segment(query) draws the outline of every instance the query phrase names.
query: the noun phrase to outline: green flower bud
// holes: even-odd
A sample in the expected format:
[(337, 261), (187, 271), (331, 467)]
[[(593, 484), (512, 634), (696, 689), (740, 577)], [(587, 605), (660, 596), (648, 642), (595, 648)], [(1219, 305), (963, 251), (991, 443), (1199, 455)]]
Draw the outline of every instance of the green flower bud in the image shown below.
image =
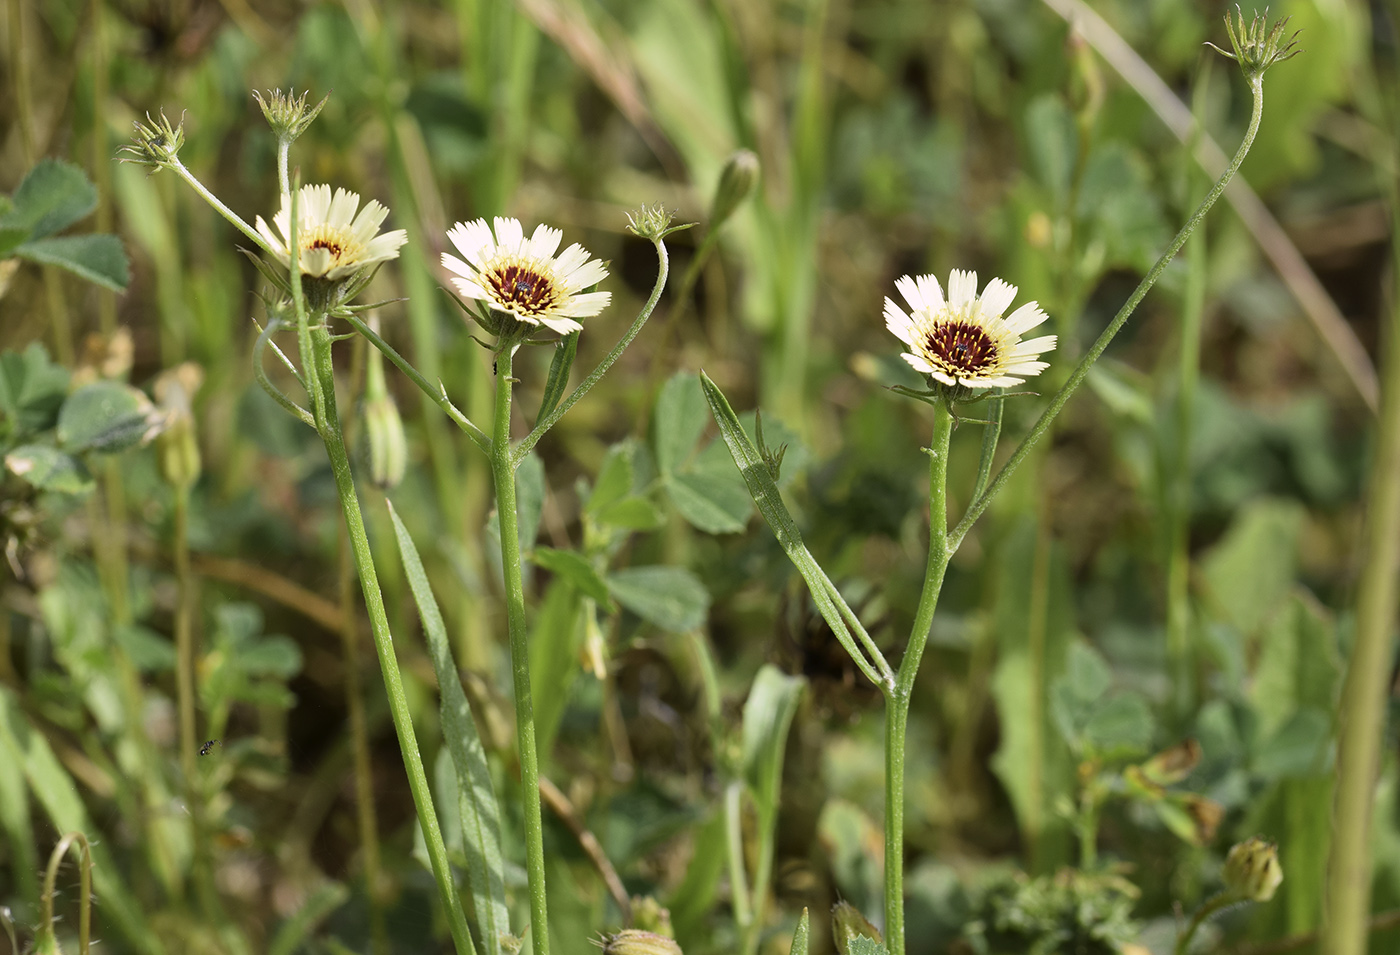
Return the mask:
[(1283, 33), (1290, 18), (1286, 16), (1270, 27), (1265, 16), (1257, 13), (1247, 26), (1237, 4), (1235, 22), (1226, 12), (1225, 23), (1233, 53), (1224, 50), (1212, 43), (1206, 43), (1225, 56), (1238, 62), (1247, 79), (1251, 82), (1257, 81), (1269, 67), (1298, 55), (1302, 50), (1296, 48), (1298, 31), (1285, 41)]
[(660, 204), (650, 207), (643, 205), (634, 212), (627, 213), (628, 231), (637, 236), (654, 242), (659, 241), (672, 233), (691, 227), (695, 223), (688, 223), (672, 226), (673, 215)]
[[(368, 359), (363, 410), (369, 449), (371, 481), (383, 491), (391, 490), (402, 481), (407, 465), (407, 443), (401, 416), (394, 400), (387, 390), (383, 368), (383, 355), (378, 349), (370, 348)], [(378, 330), (377, 318), (371, 314), (369, 323), (373, 329)]]
[(727, 220), (738, 207), (752, 192), (757, 182), (760, 169), (759, 159), (755, 153), (747, 149), (741, 149), (732, 154), (725, 163), (714, 194), (709, 219), (709, 229), (714, 230)]
[(626, 929), (612, 935), (604, 936), (602, 943), (603, 955), (683, 955), (681, 948), (674, 939), (656, 933), (634, 929)]
[(881, 933), (856, 907), (843, 900), (833, 906), (831, 915), (833, 935), (839, 955), (849, 955), (850, 946), (855, 938), (862, 936), (872, 939), (878, 943), (882, 943)]
[(1241, 901), (1265, 902), (1272, 898), (1283, 879), (1283, 872), (1275, 845), (1257, 837), (1253, 837), (1232, 847), (1227, 857), (1222, 876), (1226, 893)]
[(178, 163), (178, 153), (184, 142), (183, 122), (173, 126), (162, 111), (158, 120), (146, 113), (146, 123), (134, 121), (135, 135), (132, 142), (120, 148), (119, 152), (129, 153), (131, 157), (121, 157), (122, 162), (132, 162), (148, 166), (153, 173)]
[(254, 90), (252, 94), (257, 101), (266, 119), (279, 141), (290, 143), (299, 137), (317, 116), (329, 99), (329, 93), (313, 106), (307, 107), (308, 90), (295, 99), (294, 90), (284, 94), (281, 90), (269, 90), (267, 101), (259, 91)]
[(638, 896), (631, 899), (631, 923), (639, 929), (670, 937), (675, 937), (669, 910), (663, 906), (652, 896)]

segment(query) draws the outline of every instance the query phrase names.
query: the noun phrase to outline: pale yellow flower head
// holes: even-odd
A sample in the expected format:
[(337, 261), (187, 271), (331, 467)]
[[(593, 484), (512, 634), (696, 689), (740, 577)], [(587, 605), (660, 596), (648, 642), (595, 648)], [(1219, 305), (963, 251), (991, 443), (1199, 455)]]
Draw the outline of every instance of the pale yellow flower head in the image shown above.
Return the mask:
[[(360, 195), (343, 189), (331, 190), (330, 185), (302, 185), (298, 198), (298, 221), (299, 269), (303, 275), (335, 281), (348, 278), (366, 266), (397, 258), (400, 248), (408, 241), (405, 229), (380, 234), (378, 230), (388, 214), (388, 209), (372, 199), (360, 210)], [(290, 268), (290, 195), (284, 193), (279, 211), (274, 218), (275, 234), (260, 215), (256, 221), (257, 230), (283, 265)]]
[(507, 313), (526, 325), (544, 326), (563, 335), (583, 328), (576, 319), (597, 315), (610, 303), (611, 293), (606, 291), (584, 292), (609, 275), (605, 267), (579, 244), (573, 244), (555, 257), (563, 233), (541, 223), (527, 240), (519, 220), (497, 216), (491, 226), (484, 218), (457, 224), (446, 234), (463, 258), (445, 252), (440, 259), (445, 269), (454, 274), (450, 282), (464, 298), (480, 301), (491, 310)]
[(888, 329), (910, 347), (902, 356), (912, 368), (947, 386), (961, 386), (975, 389), (1018, 385), (1049, 367), (1037, 357), (1056, 346), (1056, 336), (1051, 335), (1023, 341), (1021, 335), (1044, 322), (1048, 316), (1034, 302), (1026, 303), (1008, 316), (1002, 317), (1015, 298), (1017, 288), (995, 277), (978, 296), (976, 272), (953, 270), (949, 278), (947, 297), (934, 275), (902, 276), (895, 284), (912, 311), (907, 312), (887, 296), (883, 311)]

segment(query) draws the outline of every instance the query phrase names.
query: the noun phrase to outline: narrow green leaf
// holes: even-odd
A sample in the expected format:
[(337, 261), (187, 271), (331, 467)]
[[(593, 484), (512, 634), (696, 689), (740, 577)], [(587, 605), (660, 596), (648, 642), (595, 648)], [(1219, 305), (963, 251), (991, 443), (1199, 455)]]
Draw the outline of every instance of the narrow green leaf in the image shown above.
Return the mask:
[(29, 171), (14, 194), (11, 207), (0, 219), (0, 228), (21, 230), (32, 238), (41, 238), (60, 231), (90, 213), (96, 206), (97, 192), (82, 170), (71, 163), (53, 159), (43, 159)]
[(557, 343), (544, 388), (540, 408), (536, 416), (536, 421), (543, 420), (555, 409), (564, 396), (568, 385), (570, 371), (576, 355), (578, 338), (580, 333), (576, 331), (565, 336)]
[(500, 955), (500, 940), (509, 930), (499, 812), (485, 752), (452, 655), (445, 625), (417, 550), (407, 530), (390, 503), (389, 508), (404, 569), (417, 606), (439, 686), (443, 732), (457, 775), (460, 813), (467, 859), (468, 887), (472, 897), (479, 939), (483, 955)]
[(987, 411), (987, 424), (983, 426), (983, 437), (977, 477), (974, 490), (970, 500), (975, 502), (981, 496), (989, 481), (1002, 426), (1004, 403), (1004, 397), (998, 394), (988, 400)]
[(762, 819), (771, 819), (777, 808), (786, 739), (805, 684), (804, 678), (787, 675), (771, 664), (764, 664), (757, 673), (743, 711), (742, 730), (743, 766)]
[(683, 633), (704, 625), (710, 601), (709, 595), (704, 586), (694, 574), (684, 568), (667, 566), (644, 566), (621, 569), (608, 576), (607, 585), (613, 596), (625, 607), (644, 619), (666, 630)]
[(540, 757), (547, 759), (552, 752), (553, 742), (565, 709), (572, 684), (580, 669), (581, 623), (582, 602), (579, 593), (570, 580), (561, 577), (554, 580), (548, 588), (535, 616), (529, 636), (529, 648), (537, 746)]
[(603, 604), (611, 603), (607, 586), (598, 572), (584, 555), (576, 551), (537, 546), (530, 555), (530, 560), (538, 566), (566, 579), (583, 594)]
[[(10, 854), (8, 869), (13, 875), (19, 896), (33, 911), (37, 911), (40, 903), (40, 888), (37, 874), (39, 870), (39, 855), (35, 840), (36, 831), (33, 825), (24, 774), (19, 771), (0, 772), (0, 824), (6, 836)], [(0, 743), (0, 754), (6, 751)], [(13, 952), (19, 952), (18, 948), (11, 947)]]
[(665, 383), (658, 397), (652, 420), (652, 443), (655, 451), (657, 468), (663, 475), (676, 471), (683, 466), (703, 432), (706, 424), (705, 400), (696, 375), (689, 372), (678, 372)]
[(790, 948), (790, 955), (808, 955), (810, 934), (810, 917), (808, 908), (804, 907), (801, 917), (795, 931)]
[(94, 234), (37, 239), (23, 243), (13, 250), (15, 255), (34, 262), (61, 267), (88, 281), (114, 291), (124, 291), (130, 280), (128, 259), (119, 239), (114, 235)]
[(295, 914), (279, 927), (267, 949), (268, 955), (293, 955), (308, 938), (320, 923), (350, 898), (350, 891), (344, 884), (337, 882), (323, 882), (312, 891)]
[(638, 496), (631, 496), (615, 502), (599, 510), (595, 516), (596, 521), (601, 524), (628, 530), (649, 530), (659, 526), (662, 519), (660, 511), (649, 499)]
[(4, 456), (5, 468), (37, 489), (75, 495), (90, 493), (94, 485), (93, 479), (81, 461), (51, 446), (30, 444), (17, 447)]

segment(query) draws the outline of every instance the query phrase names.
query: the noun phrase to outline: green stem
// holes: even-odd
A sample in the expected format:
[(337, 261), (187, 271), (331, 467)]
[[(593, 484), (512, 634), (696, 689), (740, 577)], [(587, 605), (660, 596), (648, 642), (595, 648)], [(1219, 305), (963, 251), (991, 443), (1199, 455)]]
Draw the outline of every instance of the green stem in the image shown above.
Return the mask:
[(175, 489), (173, 551), (177, 590), (177, 602), (175, 619), (177, 696), (179, 719), (179, 745), (181, 766), (185, 777), (191, 812), (197, 820), (202, 814), (202, 806), (195, 791), (197, 745), (194, 688), (195, 653), (193, 631), (195, 609), (194, 578), (191, 570), (188, 541), (189, 487), (183, 484)]
[(318, 315), (314, 328), (306, 311), (299, 266), (298, 199), (295, 189), (290, 194), (290, 282), (305, 376), (311, 395), (316, 424), (331, 465), (359, 578), (393, 721), (433, 873), (458, 955), (476, 954), (452, 874), (398, 666), (393, 641), (338, 415), (331, 350), (332, 340), (323, 315)]
[[(266, 240), (203, 185), (176, 156), (167, 165), (192, 188), (213, 208), (253, 243), (259, 250), (270, 256), (274, 255)], [(298, 274), (295, 268), (290, 271), (293, 276)], [(297, 257), (293, 254), (294, 262)]]
[(666, 283), (669, 272), (669, 257), (663, 241), (658, 238), (654, 242), (658, 258), (658, 273), (651, 295), (624, 336), (586, 379), (551, 412), (532, 429), (515, 450), (510, 460), (512, 470), (520, 464), (544, 434), (580, 399), (597, 383), (637, 335), (656, 307)]
[(727, 858), (729, 871), (731, 902), (735, 923), (742, 937), (746, 937), (753, 920), (748, 882), (745, 864), (742, 828), (742, 800), (744, 785), (743, 780), (733, 780), (726, 787), (724, 804)]
[(1197, 910), (1188, 926), (1179, 936), (1174, 951), (1174, 955), (1186, 955), (1189, 950), (1190, 944), (1200, 926), (1211, 916), (1224, 907), (1229, 900), (1226, 894), (1222, 892), (1210, 898)]
[(491, 460), (495, 486), (503, 568), (520, 763), (523, 815), (533, 951), (535, 955), (548, 955), (548, 927), (539, 778), (531, 688), (515, 484), (516, 461), (510, 447), (513, 348), (508, 347), (496, 354), (496, 397)]
[(950, 408), (945, 401), (935, 404), (934, 432), (930, 448), (929, 497), (930, 513), (929, 550), (924, 583), (909, 641), (892, 689), (886, 690), (885, 805), (885, 943), (891, 955), (903, 955), (905, 949), (903, 883), (903, 823), (905, 772), (905, 749), (908, 715), (918, 668), (927, 643), (939, 594), (952, 552), (947, 531), (947, 468), (953, 420)]
[[(1382, 742), (1387, 720), (1387, 689), (1394, 653), (1393, 629), (1400, 597), (1396, 589), (1400, 571), (1400, 288), (1392, 288), (1388, 327), (1382, 329), (1385, 343), (1378, 436), (1367, 492), (1364, 551), (1367, 556), (1358, 585), (1355, 636), (1342, 695), (1333, 817), (1334, 830), (1325, 903), (1324, 932), (1319, 950), (1334, 955), (1360, 955), (1367, 950), (1372, 881), (1372, 848), (1370, 830)], [(1381, 157), (1390, 167), (1390, 202), (1394, 236), (1400, 228), (1400, 182), (1395, 181), (1396, 151)], [(1400, 276), (1400, 243), (1392, 242), (1393, 276)]]
[(1039, 439), (1045, 434), (1068, 400), (1141, 301), (1220, 196), (1242, 163), (1254, 141), (1262, 114), (1263, 101), (1262, 78), (1257, 76), (1249, 80), (1253, 103), (1250, 121), (1242, 142), (1230, 164), (1160, 258), (1125, 303), (1113, 320), (1085, 354), (1064, 385), (1051, 400), (1047, 408), (986, 489), (972, 504), (951, 535), (951, 549), (955, 550), (975, 522), (986, 509)]

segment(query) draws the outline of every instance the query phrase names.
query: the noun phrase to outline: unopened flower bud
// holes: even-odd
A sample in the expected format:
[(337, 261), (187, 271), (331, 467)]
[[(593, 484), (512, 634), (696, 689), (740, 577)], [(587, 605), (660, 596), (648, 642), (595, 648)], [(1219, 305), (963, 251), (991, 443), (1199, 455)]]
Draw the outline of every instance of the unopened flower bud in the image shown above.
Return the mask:
[(753, 191), (758, 179), (760, 168), (758, 156), (749, 149), (741, 149), (732, 154), (724, 165), (713, 197), (708, 226), (711, 231), (719, 228)]
[(1257, 837), (1253, 837), (1232, 847), (1227, 857), (1222, 876), (1226, 892), (1241, 901), (1265, 902), (1272, 898), (1283, 879), (1283, 872), (1275, 845)]
[(173, 126), (162, 111), (158, 119), (154, 119), (147, 113), (145, 123), (134, 121), (135, 134), (132, 142), (122, 147), (119, 151), (129, 153), (130, 157), (122, 157), (122, 162), (132, 162), (148, 166), (152, 172), (178, 164), (178, 153), (184, 142), (183, 122)]
[(270, 90), (266, 101), (260, 91), (254, 90), (252, 94), (257, 101), (266, 119), (279, 141), (290, 143), (299, 137), (317, 116), (329, 99), (329, 93), (313, 106), (307, 107), (308, 90), (296, 98), (294, 90), (284, 93), (280, 90)]
[(659, 241), (672, 233), (691, 227), (695, 223), (688, 223), (672, 226), (673, 215), (659, 203), (654, 206), (642, 206), (634, 212), (627, 213), (628, 231), (637, 236), (654, 242)]
[(675, 940), (657, 933), (634, 929), (628, 929), (603, 937), (602, 944), (603, 955), (683, 955), (682, 950)]
[(1295, 48), (1299, 33), (1295, 31), (1286, 41), (1283, 35), (1290, 18), (1285, 16), (1270, 27), (1265, 15), (1256, 14), (1247, 26), (1244, 20), (1242, 12), (1237, 4), (1235, 21), (1226, 12), (1225, 23), (1233, 53), (1224, 50), (1212, 43), (1206, 43), (1225, 56), (1238, 62), (1246, 77), (1251, 83), (1257, 81), (1269, 67), (1299, 54), (1303, 50)]
[(675, 937), (669, 910), (651, 896), (636, 896), (631, 899), (631, 921), (636, 928), (669, 937)]
[[(371, 348), (368, 357), (364, 403), (364, 416), (369, 450), (371, 481), (383, 491), (391, 490), (402, 481), (407, 465), (407, 443), (402, 420), (396, 403), (388, 391), (384, 377), (382, 352)], [(377, 332), (378, 328), (377, 316), (370, 315), (369, 325)]]
[(862, 936), (872, 939), (878, 943), (882, 943), (881, 933), (856, 907), (843, 900), (833, 906), (831, 915), (833, 935), (839, 955), (849, 955), (850, 946), (855, 938)]
[(201, 459), (192, 407), (193, 398), (202, 383), (204, 375), (202, 369), (192, 362), (186, 362), (158, 376), (153, 389), (160, 408), (163, 426), (156, 438), (159, 467), (163, 478), (173, 487), (186, 491), (193, 486), (201, 473)]

